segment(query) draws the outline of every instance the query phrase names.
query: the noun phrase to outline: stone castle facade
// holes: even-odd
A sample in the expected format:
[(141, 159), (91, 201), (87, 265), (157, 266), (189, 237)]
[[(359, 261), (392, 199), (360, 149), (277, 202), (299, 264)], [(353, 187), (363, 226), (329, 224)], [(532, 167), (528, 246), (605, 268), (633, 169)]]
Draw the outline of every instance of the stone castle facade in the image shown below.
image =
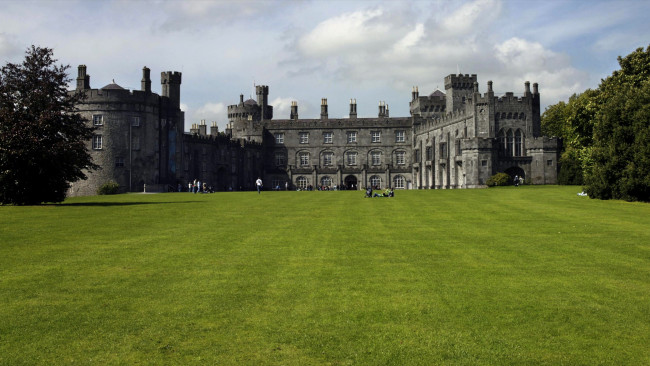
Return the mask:
[(181, 74), (177, 72), (161, 72), (162, 96), (151, 92), (150, 70), (144, 67), (140, 90), (129, 91), (112, 82), (101, 89), (91, 89), (85, 65), (78, 67), (77, 92), (83, 92), (87, 97), (78, 109), (97, 130), (88, 145), (94, 160), (103, 169), (88, 173), (89, 180), (74, 183), (69, 195), (92, 195), (102, 185), (110, 181), (118, 182), (122, 191), (160, 191), (186, 189), (188, 182), (197, 179), (210, 185), (217, 191), (252, 189), (256, 177), (262, 177), (266, 186), (295, 189), (323, 187), (346, 189), (361, 189), (367, 186), (402, 189), (437, 189), (483, 187), (489, 177), (498, 172), (521, 176), (530, 184), (556, 184), (559, 140), (541, 136), (540, 102), (537, 84), (526, 83), (523, 97), (510, 93), (496, 98), (489, 81), (487, 93), (479, 93), (476, 75), (450, 75), (445, 78), (445, 93), (438, 90), (427, 96), (420, 96), (417, 87), (413, 87), (409, 117), (390, 117), (389, 108), (384, 102), (379, 102), (377, 118), (358, 118), (356, 100), (351, 99), (347, 118), (329, 118), (327, 100), (322, 98), (320, 119), (299, 119), (297, 102), (292, 102), (289, 119), (273, 119), (273, 106), (268, 105), (269, 86), (256, 86), (256, 100), (240, 96), (238, 104), (228, 106), (228, 128), (221, 133), (213, 122), (210, 131), (204, 121), (193, 125), (189, 133), (184, 132), (184, 114), (180, 109)]

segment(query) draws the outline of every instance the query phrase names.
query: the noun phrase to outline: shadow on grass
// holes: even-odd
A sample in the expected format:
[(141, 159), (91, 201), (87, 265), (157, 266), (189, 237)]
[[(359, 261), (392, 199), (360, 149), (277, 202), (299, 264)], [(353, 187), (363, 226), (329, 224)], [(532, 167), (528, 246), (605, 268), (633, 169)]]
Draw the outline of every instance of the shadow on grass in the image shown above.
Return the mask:
[(205, 202), (203, 201), (186, 201), (184, 202), (93, 202), (71, 203), (61, 203), (45, 204), (45, 205), (57, 207), (75, 206), (98, 207), (123, 206), (143, 205), (172, 204), (183, 204)]

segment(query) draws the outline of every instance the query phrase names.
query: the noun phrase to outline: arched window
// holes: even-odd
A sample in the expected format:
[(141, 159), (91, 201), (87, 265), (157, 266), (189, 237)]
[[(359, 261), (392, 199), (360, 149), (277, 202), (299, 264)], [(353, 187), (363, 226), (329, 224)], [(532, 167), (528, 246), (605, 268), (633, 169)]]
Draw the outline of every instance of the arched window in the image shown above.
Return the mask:
[(378, 176), (375, 175), (370, 177), (370, 186), (374, 189), (380, 189), (381, 187), (381, 178)]
[(507, 140), (506, 145), (506, 156), (513, 156), (514, 148), (514, 138), (512, 130), (508, 130), (507, 134), (506, 135)]
[(372, 151), (370, 154), (371, 157), (370, 162), (371, 160), (371, 165), (376, 166), (381, 165), (381, 151)]
[(306, 189), (307, 187), (307, 182), (308, 184), (307, 178), (306, 178), (303, 176), (299, 176), (296, 180), (296, 186), (302, 190)]
[(332, 184), (332, 180), (329, 176), (325, 176), (321, 178), (321, 186), (326, 187), (330, 187)]
[(514, 152), (515, 152), (514, 156), (521, 156), (523, 155), (522, 134), (521, 130), (518, 129), (515, 133), (515, 147)]
[(322, 153), (322, 166), (332, 166), (334, 161), (333, 156), (334, 156), (333, 152), (329, 151), (326, 151)]
[(309, 153), (307, 152), (300, 152), (298, 155), (298, 160), (299, 166), (304, 166), (302, 167), (309, 166), (310, 162)]
[(398, 189), (404, 189), (405, 187), (405, 180), (403, 176), (399, 175), (398, 175), (394, 177), (393, 182), (393, 188)]
[(507, 150), (507, 143), (505, 134), (504, 130), (500, 130), (498, 136), (499, 152), (501, 155), (505, 155)]

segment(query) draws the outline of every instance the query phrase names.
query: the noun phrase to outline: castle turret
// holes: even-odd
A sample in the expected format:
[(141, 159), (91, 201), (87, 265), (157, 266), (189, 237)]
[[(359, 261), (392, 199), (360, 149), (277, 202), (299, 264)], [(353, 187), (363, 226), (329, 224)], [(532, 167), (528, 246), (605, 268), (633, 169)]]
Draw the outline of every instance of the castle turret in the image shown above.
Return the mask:
[(150, 69), (145, 66), (143, 69), (143, 76), (141, 82), (141, 90), (145, 92), (150, 93), (151, 91)]
[(260, 116), (261, 120), (265, 120), (272, 119), (272, 113), (269, 112), (270, 108), (268, 106), (268, 96), (269, 90), (268, 86), (264, 85), (258, 85), (256, 87), (257, 103), (260, 107), (261, 112)]
[(162, 96), (169, 97), (172, 105), (176, 107), (180, 107), (180, 96), (181, 74), (180, 72), (174, 72), (169, 71), (163, 72), (161, 74)]
[(471, 97), (474, 92), (474, 83), (477, 82), (477, 78), (476, 74), (469, 75), (469, 74), (461, 75), (463, 74), (456, 75), (452, 74), (445, 77), (446, 107), (447, 113), (462, 109), (467, 99)]
[(77, 85), (76, 89), (79, 90), (85, 90), (90, 89), (89, 80), (89, 75), (87, 75), (86, 70), (86, 65), (79, 65), (78, 68), (78, 76), (76, 80), (77, 81)]

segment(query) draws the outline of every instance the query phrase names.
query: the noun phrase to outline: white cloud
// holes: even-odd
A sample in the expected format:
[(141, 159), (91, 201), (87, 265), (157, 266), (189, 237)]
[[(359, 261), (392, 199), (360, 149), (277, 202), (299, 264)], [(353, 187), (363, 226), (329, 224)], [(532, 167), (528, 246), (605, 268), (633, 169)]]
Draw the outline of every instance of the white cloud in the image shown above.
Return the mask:
[(357, 52), (367, 52), (374, 51), (399, 37), (400, 29), (396, 29), (390, 22), (382, 8), (374, 9), (343, 14), (326, 20), (320, 23), (310, 32), (301, 38), (298, 42), (299, 49), (307, 57), (325, 57), (341, 53), (347, 54)]
[(475, 32), (482, 29), (484, 25), (490, 23), (496, 18), (500, 11), (501, 6), (501, 2), (497, 0), (477, 0), (462, 5), (459, 9), (444, 18), (441, 24), (441, 30), (444, 35), (453, 36), (460, 36)]
[[(278, 97), (274, 99), (268, 104), (273, 105), (273, 111), (274, 119), (288, 119), (290, 115), (291, 103), (297, 99), (290, 97)], [(306, 111), (301, 110), (300, 105), (299, 106), (299, 114)]]

